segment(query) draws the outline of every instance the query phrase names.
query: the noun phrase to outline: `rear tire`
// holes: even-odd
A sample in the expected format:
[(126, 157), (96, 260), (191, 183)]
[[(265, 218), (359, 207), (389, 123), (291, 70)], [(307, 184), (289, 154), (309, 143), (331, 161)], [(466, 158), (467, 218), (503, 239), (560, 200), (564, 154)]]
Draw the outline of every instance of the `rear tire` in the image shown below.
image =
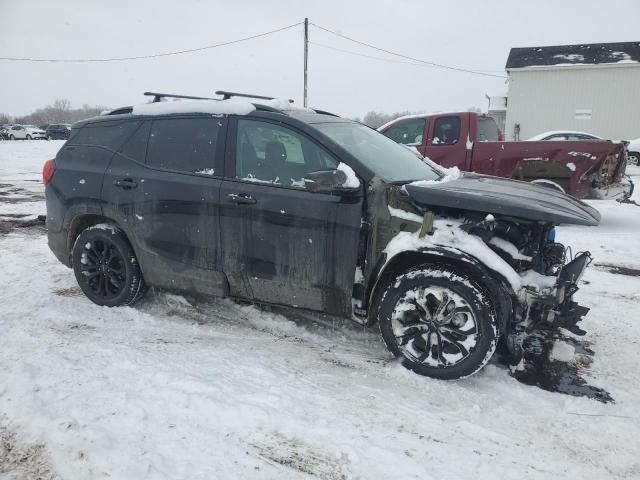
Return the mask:
[(26, 140), (32, 140), (32, 136), (28, 134), (26, 136)]
[(479, 371), (491, 358), (496, 348), (498, 338), (497, 317), (491, 301), (483, 290), (474, 281), (450, 267), (442, 266), (423, 265), (401, 275), (393, 280), (378, 302), (377, 316), (381, 333), (386, 346), (396, 357), (401, 358), (403, 366), (419, 374), (439, 379), (449, 380), (467, 377)]
[(628, 163), (631, 165), (640, 166), (640, 153), (638, 152), (628, 152)]
[(10, 135), (9, 138), (9, 140), (15, 140), (15, 136), (14, 135)]
[(83, 292), (90, 300), (99, 305), (113, 307), (133, 304), (145, 294), (145, 285), (141, 271), (133, 250), (124, 232), (113, 224), (100, 224), (88, 228), (81, 232), (75, 242), (72, 253), (72, 263), (76, 279)]

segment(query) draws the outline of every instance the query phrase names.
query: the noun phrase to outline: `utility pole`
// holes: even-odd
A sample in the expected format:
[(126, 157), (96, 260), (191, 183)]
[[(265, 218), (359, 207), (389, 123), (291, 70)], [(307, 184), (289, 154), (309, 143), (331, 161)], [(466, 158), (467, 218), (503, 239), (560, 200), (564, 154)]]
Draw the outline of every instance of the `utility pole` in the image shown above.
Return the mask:
[(305, 18), (304, 21), (304, 85), (303, 106), (307, 108), (307, 94), (308, 72), (308, 38), (309, 40), (308, 25), (309, 25), (308, 18)]

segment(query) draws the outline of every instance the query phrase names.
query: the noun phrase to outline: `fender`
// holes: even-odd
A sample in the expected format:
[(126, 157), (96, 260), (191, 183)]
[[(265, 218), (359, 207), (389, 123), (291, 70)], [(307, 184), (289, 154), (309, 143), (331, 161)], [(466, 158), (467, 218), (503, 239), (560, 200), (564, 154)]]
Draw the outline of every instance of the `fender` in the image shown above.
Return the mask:
[(496, 299), (494, 306), (499, 319), (501, 332), (505, 333), (511, 321), (514, 317), (514, 305), (517, 301), (516, 295), (507, 281), (498, 273), (489, 269), (479, 260), (465, 252), (452, 247), (444, 247), (435, 246), (402, 252), (387, 260), (386, 255), (381, 255), (371, 276), (366, 296), (368, 314), (367, 319), (367, 325), (375, 324), (375, 306), (378, 299), (391, 280), (403, 272), (411, 268), (427, 263), (436, 264), (446, 264), (452, 266), (468, 275), (490, 294), (491, 298)]

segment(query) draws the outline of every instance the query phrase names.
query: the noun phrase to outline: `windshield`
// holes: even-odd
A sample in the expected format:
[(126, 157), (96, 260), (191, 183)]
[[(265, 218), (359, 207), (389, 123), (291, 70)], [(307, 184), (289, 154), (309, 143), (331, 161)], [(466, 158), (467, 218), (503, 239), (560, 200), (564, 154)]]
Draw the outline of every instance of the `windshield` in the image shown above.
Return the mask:
[(355, 123), (327, 123), (313, 125), (320, 131), (341, 146), (385, 181), (391, 183), (404, 183), (416, 180), (438, 180), (442, 175), (438, 167), (429, 160), (421, 160), (407, 148), (398, 144), (380, 133), (363, 125)]

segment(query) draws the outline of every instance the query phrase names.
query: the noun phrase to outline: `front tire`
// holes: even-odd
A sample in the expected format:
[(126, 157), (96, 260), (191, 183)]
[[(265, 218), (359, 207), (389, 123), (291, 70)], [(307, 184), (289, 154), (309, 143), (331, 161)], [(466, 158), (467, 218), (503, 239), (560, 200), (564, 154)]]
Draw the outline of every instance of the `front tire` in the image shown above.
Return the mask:
[(14, 135), (10, 135), (9, 138), (9, 140), (15, 140), (15, 136)]
[(26, 140), (32, 140), (32, 136), (28, 134), (27, 133)]
[(403, 366), (419, 374), (439, 379), (449, 380), (467, 377), (479, 371), (489, 360), (496, 349), (498, 334), (496, 314), (492, 303), (485, 292), (471, 279), (449, 267), (424, 265), (407, 272), (393, 280), (378, 302), (377, 315), (382, 336), (387, 347), (396, 357), (401, 358)]
[(631, 165), (640, 166), (640, 153), (638, 152), (629, 152), (628, 155), (628, 163)]
[(84, 294), (96, 304), (110, 307), (128, 305), (132, 304), (142, 297), (145, 291), (145, 286), (141, 271), (133, 250), (124, 233), (121, 229), (111, 224), (100, 224), (88, 228), (81, 232), (75, 242), (72, 253), (72, 263), (76, 279)]

